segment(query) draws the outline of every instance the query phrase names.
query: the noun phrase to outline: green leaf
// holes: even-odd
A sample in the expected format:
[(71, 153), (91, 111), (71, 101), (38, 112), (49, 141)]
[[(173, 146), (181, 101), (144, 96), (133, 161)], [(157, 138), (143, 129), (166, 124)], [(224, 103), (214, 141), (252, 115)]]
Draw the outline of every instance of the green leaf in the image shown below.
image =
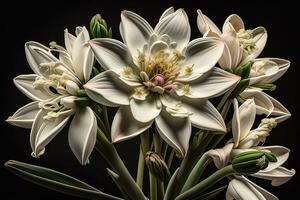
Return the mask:
[(223, 186), (207, 193), (199, 196), (193, 199), (196, 200), (208, 200), (216, 197), (221, 193), (227, 188), (227, 185)]
[(104, 200), (121, 200), (121, 199), (102, 192), (91, 186), (81, 181), (70, 176), (57, 171), (42, 167), (21, 162), (12, 160), (8, 160), (4, 165), (9, 171), (23, 179), (49, 189), (66, 194), (75, 196), (87, 199)]
[(165, 196), (164, 195), (164, 200), (170, 199), (171, 195), (172, 197), (171, 191), (172, 193), (171, 188), (173, 188), (173, 186), (171, 185), (175, 184), (175, 180), (179, 170), (179, 168), (177, 168), (170, 180), (166, 189)]
[(107, 167), (107, 171), (110, 176), (121, 192), (126, 200), (129, 199), (130, 199), (128, 195), (124, 189), (123, 190), (122, 184), (119, 179), (119, 175), (114, 172), (108, 168)]

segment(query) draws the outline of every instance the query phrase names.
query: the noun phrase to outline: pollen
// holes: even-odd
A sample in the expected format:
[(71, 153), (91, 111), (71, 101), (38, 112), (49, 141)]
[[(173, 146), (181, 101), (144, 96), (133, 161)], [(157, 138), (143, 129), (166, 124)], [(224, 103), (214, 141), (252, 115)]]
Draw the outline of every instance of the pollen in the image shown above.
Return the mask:
[(250, 54), (257, 50), (257, 47), (253, 38), (253, 30), (247, 30), (241, 29), (237, 32), (237, 36), (238, 38), (240, 43), (240, 47), (248, 54)]
[(183, 91), (185, 94), (189, 94), (190, 93), (192, 89), (190, 85), (187, 84), (183, 86)]
[(193, 71), (193, 66), (189, 66), (185, 68), (185, 74), (187, 75), (191, 75)]
[(124, 75), (128, 77), (132, 75), (133, 73), (133, 71), (131, 67), (125, 67), (123, 70)]

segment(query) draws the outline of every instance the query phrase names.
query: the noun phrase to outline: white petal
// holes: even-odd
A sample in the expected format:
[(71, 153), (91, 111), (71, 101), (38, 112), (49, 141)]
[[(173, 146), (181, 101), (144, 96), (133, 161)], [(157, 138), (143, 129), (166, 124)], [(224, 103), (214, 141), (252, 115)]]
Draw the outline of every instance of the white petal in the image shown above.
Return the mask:
[(169, 15), (175, 12), (175, 11), (173, 7), (169, 7), (171, 8), (166, 9), (161, 16), (159, 20), (160, 21)]
[(86, 108), (81, 108), (77, 109), (74, 117), (70, 125), (69, 130), (69, 134), (68, 138), (70, 147), (72, 151), (78, 160), (82, 165), (84, 165), (88, 164), (88, 159), (95, 145), (97, 132), (97, 121), (92, 109), (88, 107), (84, 107)]
[(279, 186), (287, 182), (295, 175), (296, 171), (293, 169), (289, 170), (283, 167), (279, 167), (277, 168), (267, 172), (259, 172), (252, 175), (253, 176), (259, 178), (265, 179), (267, 180), (271, 180), (272, 182), (272, 186)]
[(171, 14), (161, 20), (156, 26), (154, 30), (154, 32), (160, 36), (164, 35), (165, 34), (169, 36), (171, 38), (172, 42), (176, 42), (177, 44), (177, 48), (175, 49), (181, 50), (186, 47), (190, 39), (191, 32), (189, 23), (188, 18), (184, 10), (182, 9), (178, 9), (177, 11)]
[(208, 155), (212, 157), (215, 165), (218, 169), (220, 169), (226, 166), (229, 161), (231, 154), (232, 149), (233, 147), (233, 143), (229, 143), (222, 148), (216, 149), (212, 149), (208, 151)]
[(234, 99), (234, 114), (232, 122), (232, 131), (235, 144), (235, 147), (237, 147), (240, 141), (245, 138), (250, 131), (252, 127), (255, 120), (256, 113), (256, 109), (255, 104), (253, 99), (249, 99), (247, 100), (237, 109), (238, 104), (236, 99)]
[(240, 77), (233, 74), (225, 71), (216, 67), (215, 67), (209, 72), (208, 72), (201, 77), (202, 80), (197, 79), (197, 80), (190, 83), (191, 89), (190, 93), (189, 93), (185, 95), (191, 98), (210, 98), (222, 95), (223, 94), (227, 91), (232, 88), (237, 84), (240, 79)]
[(40, 64), (42, 63), (57, 62), (58, 60), (57, 58), (50, 53), (50, 49), (47, 47), (37, 42), (30, 41), (25, 43), (25, 52), (28, 63), (33, 71), (38, 75), (42, 75), (42, 73), (40, 69)]
[(223, 53), (220, 59), (219, 60), (219, 64), (223, 69), (227, 69), (231, 67), (232, 65), (231, 55), (229, 47), (226, 44), (225, 42), (224, 49)]
[(267, 35), (268, 37), (266, 29), (263, 27), (258, 27), (253, 30), (253, 39), (255, 42), (257, 50), (255, 51), (254, 52), (252, 58), (254, 58), (258, 57), (263, 50), (267, 41)]
[(175, 117), (171, 115), (164, 109), (163, 109), (160, 114), (155, 120), (157, 129), (161, 137), (171, 146), (182, 156), (185, 156), (188, 150), (189, 146), (189, 142), (191, 134), (191, 123), (188, 117), (183, 118), (181, 117)]
[(149, 36), (153, 33), (153, 29), (145, 19), (135, 13), (128, 11), (123, 11), (121, 14), (121, 22), (120, 29), (121, 35), (125, 44), (126, 44), (132, 55), (134, 59), (137, 58), (139, 52), (142, 52), (143, 50), (144, 45), (148, 44)]
[(233, 31), (237, 32), (241, 29), (245, 29), (243, 21), (237, 14), (233, 14), (229, 16), (224, 23), (222, 30), (223, 33), (227, 33), (231, 31)]
[(274, 108), (274, 106), (272, 102), (265, 93), (260, 90), (254, 89), (245, 89), (241, 94), (242, 97), (246, 99), (253, 99), (255, 103), (256, 107), (256, 114), (264, 114), (269, 115), (273, 112)]
[(222, 35), (222, 40), (224, 41), (228, 48), (230, 56), (231, 62), (231, 66), (222, 66), (222, 68), (234, 68), (238, 66), (242, 58), (242, 49), (240, 48), (240, 44), (235, 32), (232, 31)]
[(139, 100), (132, 98), (130, 101), (130, 107), (134, 118), (138, 121), (144, 123), (152, 121), (160, 113), (161, 109), (161, 103), (159, 99), (157, 99), (157, 97), (153, 95), (148, 95), (146, 98), (146, 100)]
[(226, 200), (267, 200), (263, 195), (250, 184), (246, 182), (239, 180), (235, 178), (236, 179), (232, 179), (229, 184), (228, 187), (226, 194)]
[(276, 116), (275, 119), (277, 123), (278, 123), (282, 122), (286, 120), (290, 117), (291, 117), (291, 113), (278, 101), (272, 97), (266, 94), (264, 95), (269, 98), (271, 101), (274, 107), (274, 108), (271, 114), (269, 115)]
[(50, 94), (49, 94), (45, 91), (46, 92), (41, 92), (41, 91), (34, 88), (33, 85), (33, 84), (38, 76), (39, 75), (33, 74), (27, 74), (25, 75), (20, 75), (14, 78), (13, 81), (16, 87), (24, 94), (29, 98), (35, 101), (40, 101), (45, 100), (51, 98)]
[(281, 146), (258, 146), (260, 147), (256, 147), (256, 149), (259, 149), (271, 151), (276, 157), (277, 158), (277, 162), (270, 162), (267, 168), (263, 170), (259, 171), (262, 172), (267, 172), (277, 168), (278, 167), (279, 167), (286, 162), (287, 158), (288, 160), (290, 150), (288, 148)]
[(217, 35), (221, 35), (222, 34), (218, 27), (216, 26), (214, 22), (201, 12), (202, 11), (198, 9), (197, 11), (198, 15), (197, 19), (197, 23), (199, 31), (204, 35), (207, 31), (211, 30), (213, 32), (219, 34)]
[(217, 39), (213, 38), (201, 38), (191, 41), (188, 45), (185, 54), (185, 61), (182, 65), (182, 71), (181, 71), (177, 80), (182, 81), (189, 81), (189, 77), (184, 71), (186, 66), (187, 67), (193, 67), (193, 71), (192, 71), (191, 75), (195, 74), (196, 75), (204, 73), (212, 69), (215, 64), (217, 63), (223, 52), (224, 47), (224, 43), (221, 41)]
[(66, 49), (69, 54), (72, 54), (72, 51), (75, 39), (76, 39), (76, 37), (68, 32), (68, 29), (65, 29), (64, 31), (64, 35), (65, 45)]
[(76, 74), (79, 79), (83, 81), (84, 80), (85, 82), (89, 80), (92, 68), (94, 62), (93, 59), (94, 59), (90, 46), (87, 44), (90, 39), (87, 29), (83, 27), (76, 38), (73, 45), (72, 54), (73, 67)]
[(24, 128), (31, 128), (35, 118), (37, 114), (40, 109), (38, 105), (39, 102), (35, 101), (28, 104), (27, 104), (19, 109), (11, 116), (5, 121), (9, 123), (12, 125)]
[(125, 44), (122, 43), (116, 40), (108, 38), (96, 38), (98, 39), (94, 39), (89, 42), (92, 49), (97, 60), (103, 68), (107, 70), (110, 69), (121, 69), (125, 67), (131, 67), (132, 63), (132, 59), (130, 54)]
[(284, 59), (276, 58), (262, 58), (260, 59), (255, 59), (258, 60), (270, 60), (272, 62), (276, 63), (279, 69), (276, 73), (271, 73), (273, 74), (268, 75), (268, 77), (267, 77), (262, 80), (261, 79), (261, 83), (272, 83), (274, 82), (283, 76), (290, 66), (290, 61)]
[(200, 101), (196, 99), (184, 98), (184, 97), (179, 99), (182, 103), (182, 107), (184, 108), (192, 114), (189, 116), (193, 126), (194, 126), (200, 129), (208, 130), (217, 131), (222, 134), (227, 132), (226, 127), (226, 126), (222, 117), (215, 107), (207, 100)]
[(134, 119), (134, 118), (131, 111), (129, 106), (121, 106), (115, 116), (112, 123), (111, 134), (111, 138), (113, 143), (118, 142), (129, 139), (136, 136), (140, 134), (146, 130), (151, 126), (152, 122), (152, 121), (145, 123), (140, 122)]
[(37, 114), (32, 127), (30, 137), (30, 142), (33, 153), (31, 154), (35, 157), (38, 157), (44, 153), (45, 146), (60, 132), (67, 123), (70, 116), (63, 116), (59, 117), (52, 121), (53, 120), (47, 120), (43, 118), (47, 113), (45, 110), (40, 110)]
[(121, 82), (117, 75), (117, 74), (110, 70), (108, 70), (96, 76), (84, 85), (85, 90), (86, 90), (88, 96), (95, 101), (101, 104), (107, 105), (107, 103), (115, 105), (129, 105), (129, 97), (132, 92), (132, 89), (125, 86), (123, 82)]

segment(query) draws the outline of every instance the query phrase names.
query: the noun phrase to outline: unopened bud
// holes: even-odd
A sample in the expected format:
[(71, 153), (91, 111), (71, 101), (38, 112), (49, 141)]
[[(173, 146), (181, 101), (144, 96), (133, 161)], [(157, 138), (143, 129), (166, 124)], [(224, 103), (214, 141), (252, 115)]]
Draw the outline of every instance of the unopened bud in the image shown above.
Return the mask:
[(238, 173), (243, 174), (253, 174), (268, 167), (269, 162), (277, 162), (277, 159), (275, 155), (269, 152), (258, 150), (254, 150), (256, 151), (250, 151), (242, 153), (234, 157), (232, 161), (232, 166), (234, 170)]
[(145, 158), (145, 162), (151, 174), (152, 174), (157, 178), (162, 181), (168, 181), (170, 178), (170, 173), (167, 165), (161, 156), (155, 153), (156, 152), (149, 151), (148, 153), (147, 151)]
[(93, 37), (94, 38), (111, 38), (112, 36), (112, 29), (110, 28), (108, 28), (106, 21), (102, 18), (100, 14), (97, 14), (91, 19), (90, 24), (90, 30)]
[(276, 90), (276, 85), (275, 84), (267, 83), (258, 83), (251, 85), (251, 86), (259, 88), (265, 90), (273, 91)]

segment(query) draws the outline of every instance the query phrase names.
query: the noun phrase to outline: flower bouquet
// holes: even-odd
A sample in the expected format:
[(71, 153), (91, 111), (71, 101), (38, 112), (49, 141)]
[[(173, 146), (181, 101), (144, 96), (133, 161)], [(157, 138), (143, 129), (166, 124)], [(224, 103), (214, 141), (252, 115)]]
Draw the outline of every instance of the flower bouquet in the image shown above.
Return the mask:
[[(262, 146), (275, 126), (292, 116), (280, 102), (268, 95), (267, 91), (276, 89), (274, 82), (286, 72), (290, 65), (288, 60), (277, 58), (258, 58), (267, 41), (267, 31), (262, 27), (247, 29), (239, 15), (232, 14), (225, 21), (221, 31), (208, 17), (198, 10), (197, 26), (204, 36), (191, 40), (191, 30), (187, 14), (183, 9), (174, 10), (172, 6), (164, 12), (154, 28), (143, 18), (136, 13), (126, 10), (121, 13), (120, 33), (124, 42), (112, 39), (112, 30), (99, 13), (91, 19), (89, 28), (78, 26), (73, 34), (66, 29), (64, 33), (65, 44), (50, 43), (50, 48), (32, 40), (25, 44), (25, 52), (28, 63), (34, 73), (18, 76), (13, 80), (17, 88), (33, 101), (22, 107), (6, 120), (9, 124), (31, 129), (30, 142), (33, 157), (40, 158), (45, 152), (45, 147), (69, 123), (68, 142), (71, 149), (80, 164), (86, 165), (90, 162), (89, 158), (94, 149), (106, 160), (107, 172), (121, 193), (122, 198), (109, 194), (66, 174), (46, 168), (12, 160), (6, 162), (5, 167), (17, 176), (52, 190), (87, 199), (136, 200), (179, 200), (212, 199), (226, 190), (226, 199), (276, 199), (278, 198), (249, 180), (253, 177), (269, 180), (273, 186), (278, 186), (288, 181), (295, 173), (294, 169), (287, 169), (282, 166), (289, 156), (289, 149), (281, 146)], [(126, 141), (134, 137), (140, 137), (139, 158), (135, 178), (129, 173), (115, 147), (115, 143)], [(148, 179), (145, 173), (149, 173), (149, 198), (144, 193), (143, 183)], [(118, 107), (117, 113), (111, 113), (107, 107)], [(113, 115), (113, 121), (108, 117)]]

